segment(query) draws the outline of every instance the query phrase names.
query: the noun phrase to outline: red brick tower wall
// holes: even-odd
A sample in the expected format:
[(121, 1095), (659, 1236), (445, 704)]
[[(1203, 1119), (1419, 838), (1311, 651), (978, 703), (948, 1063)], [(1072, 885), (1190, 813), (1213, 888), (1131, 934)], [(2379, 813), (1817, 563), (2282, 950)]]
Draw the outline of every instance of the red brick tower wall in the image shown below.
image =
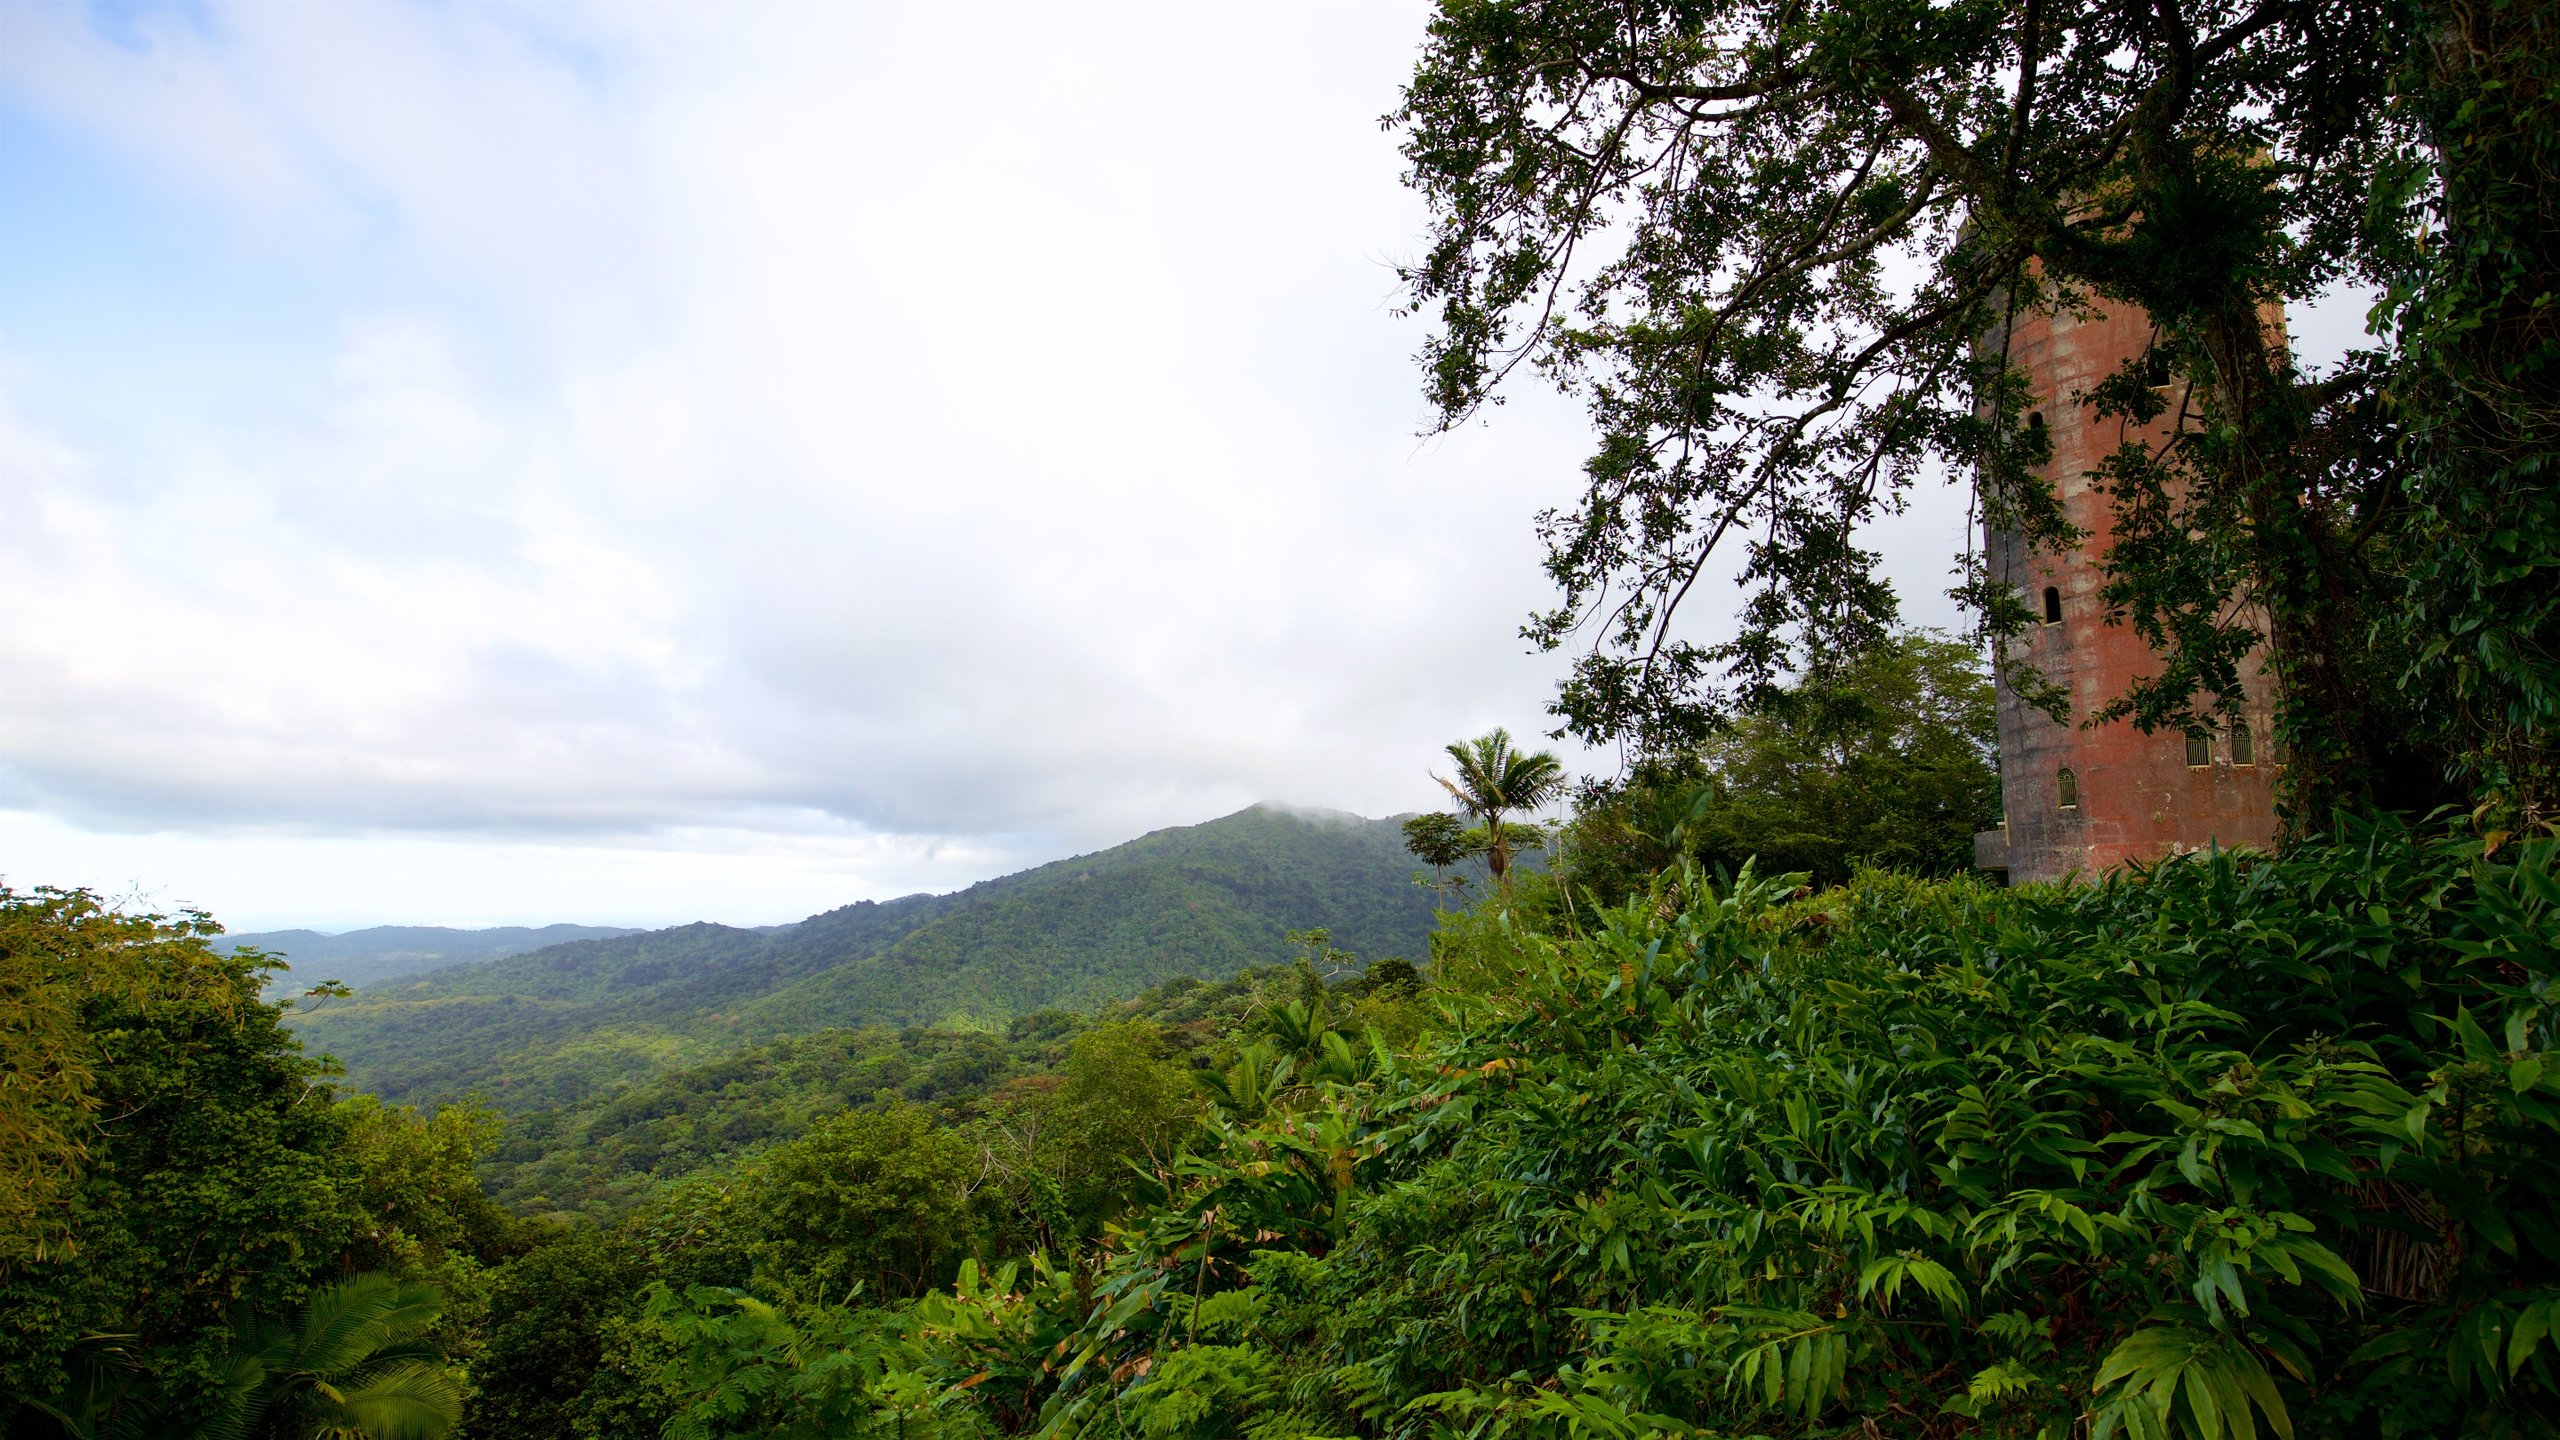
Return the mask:
[[(2144, 734), (2123, 720), (2092, 728), (2084, 722), (2159, 664), (2146, 643), (2127, 625), (2105, 623), (2100, 561), (2113, 544), (2110, 504), (2086, 474), (2129, 438), (2159, 447), (2177, 424), (2177, 393), (2162, 418), (2147, 427), (2099, 414), (2079, 398), (2149, 345), (2151, 325), (2141, 310), (2125, 306), (2092, 316), (2036, 316), (2019, 322), (2009, 338), (2012, 360), (2027, 372), (2052, 445), (2046, 473), (2057, 487), (2065, 515), (2089, 537), (2076, 553), (2030, 555), (2015, 535), (1986, 535), (1992, 576), (2018, 586), (2037, 621), (1999, 657), (1997, 698), (2005, 828), (1979, 837), (1978, 860), (2018, 882), (2051, 880), (2207, 846), (2268, 848), (2275, 838), (2269, 697), (2255, 661), (2244, 668), (2246, 742), (2225, 727), (2207, 736), (2199, 757), (2183, 733)], [(2071, 723), (2060, 723), (2022, 701), (2005, 679), (2018, 664), (2033, 666), (2070, 695)], [(2059, 601), (2059, 619), (2046, 624), (2048, 587)], [(2064, 794), (2066, 769), (2077, 796)]]

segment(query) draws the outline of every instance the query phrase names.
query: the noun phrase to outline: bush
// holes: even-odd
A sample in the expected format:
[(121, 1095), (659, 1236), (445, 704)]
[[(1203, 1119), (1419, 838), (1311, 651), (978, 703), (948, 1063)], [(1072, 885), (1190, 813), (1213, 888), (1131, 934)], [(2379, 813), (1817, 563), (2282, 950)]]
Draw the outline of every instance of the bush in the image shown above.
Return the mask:
[[(1679, 869), (1576, 934), (1475, 925), (1490, 954), (1443, 956), (1442, 970), (1502, 977), (1434, 1054), (1308, 1099), (1200, 1159), (1177, 1202), (1130, 1225), (1138, 1245), (1100, 1290), (1121, 1297), (1085, 1335), (1097, 1358), (1071, 1376), (1053, 1412), (1100, 1416), (1103, 1395), (1164, 1391), (1201, 1299), (1280, 1271), (1245, 1252), (1279, 1234), (1298, 1256), (1285, 1309), (1312, 1325), (1202, 1371), (1270, 1387), (1304, 1413), (1360, 1433), (1830, 1435), (1866, 1416), (1897, 1434), (2347, 1435), (2544, 1434), (2560, 1415), (2548, 1328), (2560, 1315), (2560, 1063), (2545, 997), (2556, 976), (2554, 841), (2424, 840), (2385, 822), (2277, 857), (2197, 854), (2087, 887), (2016, 889), (1869, 875), (1830, 895), (1790, 903), (1798, 877), (1719, 886)], [(1294, 1223), (1329, 1174), (1349, 1186), (1347, 1224)]]

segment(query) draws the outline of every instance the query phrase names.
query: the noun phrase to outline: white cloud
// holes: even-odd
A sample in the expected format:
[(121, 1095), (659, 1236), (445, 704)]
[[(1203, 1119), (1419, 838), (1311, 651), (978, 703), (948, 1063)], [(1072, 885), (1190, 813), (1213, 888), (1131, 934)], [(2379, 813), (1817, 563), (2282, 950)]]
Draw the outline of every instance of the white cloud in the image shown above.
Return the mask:
[[(125, 351), (84, 344), (0, 282), (0, 760), (0, 872), (123, 884), (114, 855), (145, 857), (172, 893), (287, 923), (300, 866), (312, 918), (410, 920), (470, 910), (400, 893), (520, 895), (482, 920), (742, 918), (965, 879), (1272, 797), (1379, 813), (1433, 803), (1423, 771), (1440, 742), (1498, 723), (1535, 731), (1558, 663), (1522, 655), (1516, 624), (1546, 598), (1529, 517), (1575, 492), (1583, 431), (1568, 406), (1526, 394), (1485, 428), (1418, 444), (1417, 326), (1390, 317), (1391, 258), (1412, 246), (1421, 218), (1380, 126), (1420, 39), (1421, 7), (1350, 1), (1269, 12), (1190, 6), (217, 6), (144, 11), (111, 37), (76, 9), (0, 6), (0, 107), (104, 187), (180, 216), (184, 236), (75, 235), (130, 264), (87, 281)], [(227, 306), (153, 282), (170, 245), (228, 292)], [(241, 323), (241, 296), (272, 297), (273, 325)]]

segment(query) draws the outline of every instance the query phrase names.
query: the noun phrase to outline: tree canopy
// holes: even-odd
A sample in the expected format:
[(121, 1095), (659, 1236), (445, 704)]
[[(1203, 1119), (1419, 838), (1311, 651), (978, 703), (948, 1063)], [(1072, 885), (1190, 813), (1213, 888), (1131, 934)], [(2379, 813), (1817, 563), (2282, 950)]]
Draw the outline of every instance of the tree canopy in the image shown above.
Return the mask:
[(39, 1176), (21, 1189), (0, 1178), (0, 1419), (13, 1435), (305, 1434), (324, 1424), (351, 1435), (441, 1434), (459, 1410), (458, 1391), (440, 1367), (446, 1344), (479, 1320), (479, 1272), (506, 1249), (508, 1222), (481, 1191), (471, 1167), (491, 1128), (468, 1106), (434, 1116), (333, 1095), (328, 1064), (302, 1055), (264, 984), (276, 965), (256, 952), (218, 953), (207, 917), (120, 913), (84, 890), (0, 891), (0, 1104), (0, 1177)]
[(1688, 752), (1654, 759), (1624, 781), (1587, 788), (1567, 837), (1566, 882), (1615, 900), (1664, 866), (1689, 860), (1729, 874), (1756, 860), (1763, 871), (1799, 871), (1824, 885), (1842, 883), (1863, 866), (1950, 877), (1972, 869), (1974, 834), (1999, 822), (2001, 810), (1992, 683), (1977, 654), (1959, 642), (1928, 634), (1902, 634), (1814, 681), (1793, 687)]
[[(2047, 549), (2079, 539), (2056, 505), (2042, 436), (2018, 419), (2042, 397), (2151, 419), (2155, 366), (2193, 382), (2178, 440), (2161, 453), (2129, 448), (2100, 477), (2117, 511), (2105, 603), (2161, 653), (2161, 667), (2108, 707), (2152, 728), (2240, 704), (2241, 657), (2270, 644), (2296, 807), (2357, 798), (2414, 775), (2418, 794), (2464, 742), (2418, 675), (2433, 659), (2389, 621), (2406, 589), (2462, 584), (2407, 563), (2397, 424), (2377, 356), (2307, 375), (2264, 317), (2347, 278), (2389, 285), (2409, 277), (2435, 165), (2466, 166), (2392, 89), (2433, 10), (2341, 0), (1988, 0), (1940, 7), (1889, 0), (1444, 0), (1395, 122), (1434, 223), (1429, 251), (1406, 271), (1412, 304), (1438, 320), (1424, 357), (1442, 424), (1464, 421), (1524, 363), (1585, 400), (1600, 434), (1579, 504), (1546, 516), (1547, 566), (1563, 597), (1529, 632), (1550, 646), (1597, 627), (1556, 708), (1577, 734), (1659, 750), (1695, 742), (1726, 716), (1883, 640), (1898, 605), (1859, 529), (1949, 468), (1978, 477), (1979, 514)], [(2151, 350), (2089, 396), (2030, 397), (2002, 339), (2015, 318), (2102, 301), (2140, 306), (2157, 326)], [(1702, 577), (1730, 562), (1749, 591), (1731, 638), (1699, 641), (1674, 621)], [(2468, 649), (2502, 684), (2546, 694), (2549, 657), (2484, 639)], [(1964, 593), (1994, 638), (2026, 623), (2022, 601), (1991, 583), (1976, 557)], [(2540, 595), (2560, 576), (2529, 556), (2501, 582)], [(2516, 409), (2544, 415), (2550, 379), (2536, 372)], [(2539, 475), (2512, 478), (2517, 499), (2549, 493)]]
[(1476, 853), (1462, 822), (1452, 815), (1433, 812), (1411, 816), (1401, 824), (1408, 852), (1433, 868), (1435, 894), (1446, 885), (1446, 868), (1460, 863)]

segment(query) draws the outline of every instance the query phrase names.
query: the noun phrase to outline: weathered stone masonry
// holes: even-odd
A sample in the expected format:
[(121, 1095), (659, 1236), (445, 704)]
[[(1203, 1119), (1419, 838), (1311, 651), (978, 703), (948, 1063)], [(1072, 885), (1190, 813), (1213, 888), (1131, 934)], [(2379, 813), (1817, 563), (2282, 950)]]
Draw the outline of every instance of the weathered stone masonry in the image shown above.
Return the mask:
[[(2090, 727), (2083, 723), (2158, 663), (2147, 645), (2129, 626), (2104, 623), (2100, 561), (2113, 543), (2110, 506), (2086, 475), (2128, 438), (2159, 446), (2176, 425), (2177, 403), (2149, 427), (2099, 415), (2078, 398), (2150, 345), (2150, 321), (2140, 310), (2125, 306), (2092, 317), (2040, 316), (2020, 320), (2009, 339), (2012, 357), (2029, 375), (2052, 451), (2047, 473), (2056, 483), (2066, 517), (2089, 535), (2083, 549), (2066, 555), (2029, 555), (2018, 536), (1996, 532), (1985, 536), (1992, 576), (2018, 587), (2038, 622), (1999, 657), (1998, 718), (2005, 827), (1977, 837), (1977, 864), (2019, 882), (2050, 880), (2206, 845), (2270, 847), (2275, 837), (2271, 708), (2255, 659), (2243, 671), (2248, 700), (2242, 724), (2204, 735), (2144, 734), (2125, 721)], [(2071, 696), (2071, 724), (2060, 723), (2024, 702), (2004, 679), (2020, 663), (2034, 666)]]

